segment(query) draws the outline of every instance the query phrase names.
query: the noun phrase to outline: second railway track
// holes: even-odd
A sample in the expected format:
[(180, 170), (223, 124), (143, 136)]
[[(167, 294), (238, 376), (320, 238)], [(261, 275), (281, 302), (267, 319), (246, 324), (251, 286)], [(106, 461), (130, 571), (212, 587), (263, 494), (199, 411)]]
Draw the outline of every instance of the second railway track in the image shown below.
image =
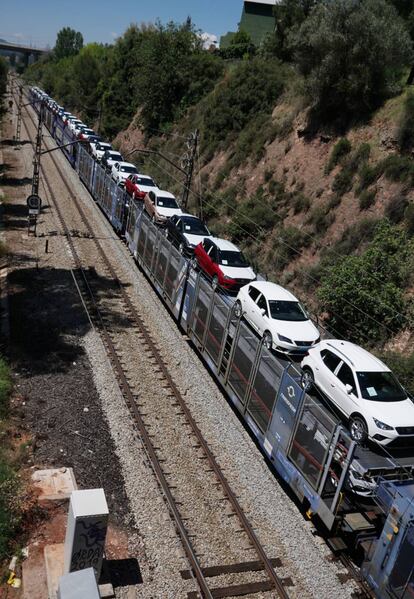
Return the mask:
[[(82, 239), (70, 229), (63, 211), (55, 197), (48, 175), (44, 168), (43, 176), (50, 200), (54, 205), (63, 233), (67, 240), (74, 266), (73, 271), (77, 286), (91, 321), (101, 336), (124, 398), (137, 428), (182, 543), (189, 565), (188, 570), (181, 572), (184, 578), (197, 580), (198, 590), (189, 591), (189, 597), (211, 597), (256, 596), (288, 597), (287, 587), (294, 585), (292, 580), (277, 574), (276, 569), (283, 570), (282, 560), (276, 555), (269, 556), (255, 532), (220, 466), (204, 438), (168, 368), (156, 343), (124, 286), (119, 280), (114, 266), (100, 240), (96, 237), (83, 209), (54, 156), (49, 154), (48, 159), (58, 173), (75, 210), (82, 236), (88, 240), (88, 265), (82, 253)], [(33, 121), (31, 113), (27, 111), (28, 117)], [(118, 323), (122, 314), (123, 324)]]

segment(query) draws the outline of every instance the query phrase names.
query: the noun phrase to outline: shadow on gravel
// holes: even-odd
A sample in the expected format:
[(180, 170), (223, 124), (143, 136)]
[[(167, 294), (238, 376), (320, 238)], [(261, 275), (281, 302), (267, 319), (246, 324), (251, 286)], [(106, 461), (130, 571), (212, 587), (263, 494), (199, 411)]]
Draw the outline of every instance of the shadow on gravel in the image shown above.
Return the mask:
[(101, 584), (105, 584), (111, 582), (114, 588), (130, 586), (141, 584), (143, 583), (142, 577), (138, 561), (134, 558), (127, 558), (129, 559), (109, 560), (105, 560), (101, 578), (99, 582)]
[[(27, 228), (28, 207), (24, 204), (13, 204), (6, 202), (2, 206), (2, 214), (4, 219), (6, 223), (6, 228), (12, 230), (23, 228)], [(3, 181), (0, 179), (0, 183)]]
[(10, 186), (15, 187), (28, 185), (32, 183), (32, 178), (27, 177), (19, 178), (14, 177), (2, 176), (0, 179), (0, 184), (3, 186)]
[(0, 142), (0, 146), (13, 146), (30, 144), (31, 143), (30, 140), (21, 140), (19, 144), (17, 143), (15, 139), (5, 139), (7, 140), (3, 140)]
[[(11, 337), (11, 356), (14, 368), (24, 376), (65, 372), (74, 366), (79, 358), (84, 352), (78, 340), (89, 331), (91, 326), (73, 281), (71, 271), (62, 269), (32, 267), (16, 269), (10, 273), (8, 279), (9, 289)], [(131, 324), (126, 316), (107, 302), (115, 296), (116, 289), (113, 281), (99, 276), (94, 269), (86, 272), (88, 280), (97, 296), (105, 303), (105, 316), (113, 330), (129, 328)]]

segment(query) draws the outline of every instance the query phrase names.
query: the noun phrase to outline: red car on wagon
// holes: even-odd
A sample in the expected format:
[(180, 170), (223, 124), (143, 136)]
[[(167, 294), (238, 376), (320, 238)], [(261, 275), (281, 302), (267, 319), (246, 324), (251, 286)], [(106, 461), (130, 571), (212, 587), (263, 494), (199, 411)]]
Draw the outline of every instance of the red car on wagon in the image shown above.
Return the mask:
[(153, 191), (157, 190), (158, 188), (154, 181), (149, 176), (137, 173), (139, 174), (130, 174), (125, 181), (125, 189), (130, 196), (134, 199), (144, 200), (145, 194), (152, 190)]

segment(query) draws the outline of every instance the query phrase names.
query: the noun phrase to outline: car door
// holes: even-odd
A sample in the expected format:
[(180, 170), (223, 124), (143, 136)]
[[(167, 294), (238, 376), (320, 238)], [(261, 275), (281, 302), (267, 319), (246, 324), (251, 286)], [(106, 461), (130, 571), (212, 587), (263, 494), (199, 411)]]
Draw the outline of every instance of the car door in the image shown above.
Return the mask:
[(315, 378), (317, 384), (326, 395), (335, 403), (335, 392), (338, 379), (335, 375), (335, 373), (342, 360), (338, 355), (327, 349), (321, 351), (322, 362), (316, 367)]
[[(358, 406), (358, 396), (356, 383), (353, 372), (349, 365), (342, 361), (336, 372), (337, 381), (336, 392), (338, 404), (341, 410), (348, 416), (353, 413)], [(349, 384), (352, 388), (352, 390), (349, 394), (345, 386)]]
[(208, 265), (211, 260), (208, 256), (208, 252), (210, 251), (212, 246), (212, 242), (207, 239), (202, 242), (201, 246), (201, 250), (198, 254), (198, 261), (201, 268), (206, 272), (208, 272)]
[(179, 246), (182, 240), (181, 229), (182, 231), (182, 222), (178, 215), (173, 215), (170, 220), (171, 220), (172, 224), (171, 229), (175, 245)]
[(211, 247), (208, 253), (208, 263), (209, 273), (212, 278), (216, 274), (219, 278), (219, 280), (223, 278), (223, 273), (222, 273), (218, 263), (219, 253), (218, 249), (214, 243), (211, 243)]
[[(269, 311), (266, 299), (262, 293), (260, 293), (254, 305), (254, 311), (253, 315), (255, 327), (260, 335), (262, 335), (264, 331), (267, 327), (266, 320), (269, 316)], [(262, 313), (264, 309), (264, 316)]]
[(243, 306), (243, 310), (245, 314), (245, 318), (252, 324), (255, 329), (256, 327), (254, 316), (257, 305), (256, 304), (256, 300), (260, 297), (260, 292), (257, 288), (252, 285), (249, 285), (247, 292), (245, 301)]

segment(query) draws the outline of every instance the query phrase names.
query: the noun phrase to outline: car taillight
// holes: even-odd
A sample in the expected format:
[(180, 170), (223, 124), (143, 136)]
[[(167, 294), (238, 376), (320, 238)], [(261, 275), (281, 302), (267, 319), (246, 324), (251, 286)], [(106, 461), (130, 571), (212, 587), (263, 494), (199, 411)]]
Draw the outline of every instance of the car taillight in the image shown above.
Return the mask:
[(145, 195), (145, 192), (141, 191), (138, 191), (137, 194), (136, 194), (139, 199), (144, 199)]

